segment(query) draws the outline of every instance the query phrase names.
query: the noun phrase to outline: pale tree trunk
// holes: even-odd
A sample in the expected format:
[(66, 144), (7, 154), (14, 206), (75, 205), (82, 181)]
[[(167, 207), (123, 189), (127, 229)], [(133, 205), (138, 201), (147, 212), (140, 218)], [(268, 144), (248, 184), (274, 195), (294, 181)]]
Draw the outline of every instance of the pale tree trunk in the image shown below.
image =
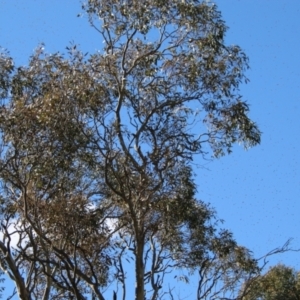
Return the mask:
[(8, 267), (8, 270), (4, 270), (4, 271), (15, 283), (18, 295), (20, 300), (31, 300), (31, 298), (30, 294), (27, 289), (23, 278), (20, 273), (14, 259), (11, 255), (9, 248), (5, 246), (3, 242), (0, 242), (0, 248), (3, 254), (4, 258), (5, 261)]

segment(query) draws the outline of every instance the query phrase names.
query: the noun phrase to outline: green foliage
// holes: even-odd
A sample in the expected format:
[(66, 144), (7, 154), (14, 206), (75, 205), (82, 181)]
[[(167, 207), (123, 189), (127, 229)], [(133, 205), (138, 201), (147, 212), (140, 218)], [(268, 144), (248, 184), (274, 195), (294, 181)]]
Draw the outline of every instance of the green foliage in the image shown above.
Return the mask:
[(241, 299), (245, 300), (259, 300), (257, 299), (266, 300), (296, 300), (300, 299), (300, 273), (294, 269), (280, 264), (271, 268), (267, 273), (256, 278), (250, 281), (245, 283), (245, 285), (248, 289), (245, 294), (246, 296)]
[[(222, 281), (222, 293), (230, 290), (247, 274), (257, 274), (257, 264), (247, 249), (237, 245), (230, 232), (219, 230), (219, 223), (211, 206), (195, 198), (196, 188), (193, 177), (191, 163), (195, 154), (218, 157), (230, 151), (234, 143), (239, 142), (247, 148), (260, 143), (260, 132), (255, 123), (248, 117), (249, 107), (239, 94), (239, 84), (247, 80), (244, 73), (248, 66), (248, 58), (238, 46), (226, 46), (224, 38), (227, 29), (216, 6), (205, 1), (153, 0), (142, 1), (90, 0), (83, 7), (91, 24), (100, 34), (104, 42), (103, 50), (89, 56), (82, 54), (75, 45), (71, 45), (66, 56), (59, 53), (48, 55), (39, 47), (30, 59), (27, 66), (15, 68), (7, 52), (0, 56), (0, 96), (4, 102), (0, 112), (0, 128), (2, 143), (0, 161), (2, 230), (1, 253), (7, 255), (1, 269), (6, 265), (22, 299), (68, 299), (73, 295), (77, 299), (83, 299), (89, 294), (98, 299), (104, 299), (104, 287), (111, 284), (122, 287), (124, 298), (126, 294), (126, 273), (123, 260), (134, 259), (136, 281), (136, 300), (144, 300), (146, 294), (154, 300), (165, 294), (162, 290), (164, 275), (175, 268), (194, 272), (199, 269), (200, 280), (197, 299), (205, 297)], [(17, 246), (11, 246), (12, 237), (17, 239)], [(27, 274), (26, 285), (23, 277), (23, 273)], [(202, 278), (213, 278), (209, 282)]]

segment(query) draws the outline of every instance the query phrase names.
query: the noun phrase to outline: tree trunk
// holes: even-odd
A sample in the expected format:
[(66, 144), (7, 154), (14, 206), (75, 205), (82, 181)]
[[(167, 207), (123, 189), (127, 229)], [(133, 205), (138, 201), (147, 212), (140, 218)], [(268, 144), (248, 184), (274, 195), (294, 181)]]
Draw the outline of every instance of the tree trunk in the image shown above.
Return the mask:
[(0, 249), (3, 254), (4, 258), (5, 261), (8, 267), (6, 268), (9, 269), (5, 272), (15, 283), (18, 295), (20, 300), (31, 300), (31, 298), (30, 294), (27, 289), (25, 284), (24, 279), (21, 275), (14, 259), (11, 255), (10, 250), (10, 249), (5, 246), (3, 242), (0, 242)]
[(137, 237), (136, 256), (136, 271), (136, 281), (135, 296), (135, 300), (145, 300), (144, 289), (144, 263), (143, 259), (144, 247), (144, 238), (142, 234), (141, 235)]

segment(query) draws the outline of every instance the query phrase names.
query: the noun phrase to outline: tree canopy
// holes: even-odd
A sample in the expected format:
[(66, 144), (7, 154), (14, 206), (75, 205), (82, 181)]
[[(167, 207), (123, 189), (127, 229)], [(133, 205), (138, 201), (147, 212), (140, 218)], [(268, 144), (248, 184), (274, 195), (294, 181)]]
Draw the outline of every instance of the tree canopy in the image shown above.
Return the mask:
[(257, 299), (266, 300), (300, 300), (300, 273), (294, 269), (290, 267), (283, 265), (279, 264), (269, 269), (269, 271), (262, 275), (245, 283), (244, 286), (248, 288), (248, 290), (245, 294), (245, 297), (241, 298), (244, 300), (259, 300)]
[(165, 277), (173, 270), (178, 277), (188, 280), (188, 276), (178, 276), (175, 270), (186, 270), (191, 274), (196, 272), (200, 275), (198, 290), (194, 292), (197, 299), (207, 299), (236, 287), (236, 283), (259, 271), (257, 264), (247, 249), (238, 245), (228, 231), (220, 229), (214, 210), (206, 203), (197, 199), (192, 167), (193, 156), (218, 157), (230, 152), (234, 143), (241, 143), (246, 149), (260, 143), (260, 131), (248, 115), (249, 107), (238, 92), (240, 83), (248, 81), (243, 72), (248, 68), (248, 58), (238, 46), (226, 45), (224, 38), (227, 28), (216, 6), (206, 1), (186, 0), (107, 1), (89, 0), (82, 7), (91, 25), (103, 39), (103, 46), (95, 54), (84, 54), (73, 44), (69, 46), (67, 54), (48, 54), (39, 46), (26, 66), (16, 67), (9, 53), (3, 52), (0, 57), (0, 96), (2, 100), (0, 115), (1, 148), (0, 161), (1, 195), (1, 216), (0, 267), (15, 283), (20, 299), (107, 299), (105, 288), (114, 284), (114, 295), (126, 299), (128, 291), (126, 264), (132, 263), (136, 283), (135, 300), (173, 298), (173, 287), (166, 288)]

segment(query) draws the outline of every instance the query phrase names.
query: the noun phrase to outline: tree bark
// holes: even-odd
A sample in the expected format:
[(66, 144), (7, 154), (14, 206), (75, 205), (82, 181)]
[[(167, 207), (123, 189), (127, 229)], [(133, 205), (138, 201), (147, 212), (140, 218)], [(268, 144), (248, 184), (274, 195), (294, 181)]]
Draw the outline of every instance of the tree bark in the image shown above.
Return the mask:
[(18, 295), (20, 300), (31, 300), (31, 298), (30, 294), (27, 289), (25, 284), (24, 279), (21, 275), (17, 266), (16, 266), (14, 258), (12, 257), (9, 249), (5, 246), (3, 242), (0, 242), (0, 248), (3, 254), (5, 260), (7, 264), (8, 268), (9, 271), (6, 272), (9, 277), (14, 281), (16, 286)]
[(142, 234), (139, 234), (141, 235), (137, 237), (136, 254), (136, 281), (135, 296), (135, 300), (145, 300), (144, 289), (144, 263), (143, 259), (144, 247), (144, 238)]

